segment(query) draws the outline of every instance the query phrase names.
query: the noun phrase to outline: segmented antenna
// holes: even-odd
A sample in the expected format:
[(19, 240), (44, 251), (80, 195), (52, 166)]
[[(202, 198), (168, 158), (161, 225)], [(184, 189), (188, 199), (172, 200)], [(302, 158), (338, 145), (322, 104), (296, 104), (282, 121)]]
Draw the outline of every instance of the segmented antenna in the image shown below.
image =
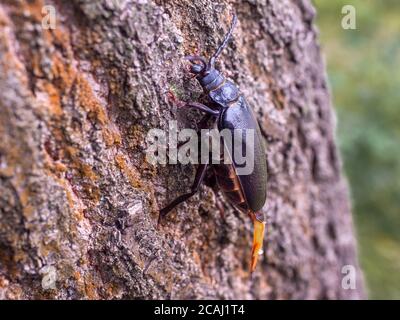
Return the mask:
[(224, 39), (222, 43), (214, 54), (210, 59), (208, 67), (209, 70), (212, 67), (214, 67), (215, 61), (218, 57), (222, 51), (227, 45), (232, 35), (234, 29), (237, 22), (237, 17), (235, 13), (233, 13), (231, 24), (230, 28)]

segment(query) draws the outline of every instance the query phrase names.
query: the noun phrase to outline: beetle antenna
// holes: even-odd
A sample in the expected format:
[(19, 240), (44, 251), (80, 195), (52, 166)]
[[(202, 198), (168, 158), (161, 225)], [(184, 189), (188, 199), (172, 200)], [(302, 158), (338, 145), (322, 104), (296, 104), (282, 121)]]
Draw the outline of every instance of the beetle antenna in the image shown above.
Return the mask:
[(214, 54), (210, 59), (208, 67), (209, 70), (212, 67), (214, 67), (215, 61), (218, 57), (222, 51), (227, 45), (232, 35), (234, 29), (237, 22), (237, 17), (235, 13), (233, 13), (231, 24), (230, 28), (224, 39), (222, 43)]

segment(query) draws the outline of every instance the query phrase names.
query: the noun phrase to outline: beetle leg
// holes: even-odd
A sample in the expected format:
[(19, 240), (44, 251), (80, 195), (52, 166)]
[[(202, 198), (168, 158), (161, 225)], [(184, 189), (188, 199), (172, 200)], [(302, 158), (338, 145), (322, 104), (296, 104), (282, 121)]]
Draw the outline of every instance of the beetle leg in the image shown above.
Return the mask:
[(265, 225), (266, 223), (264, 217), (262, 213), (258, 212), (259, 213), (250, 213), (250, 217), (252, 218), (254, 227), (253, 236), (253, 241), (251, 257), (250, 271), (252, 274), (256, 267), (258, 259), (258, 256), (262, 253), (262, 249), (265, 230)]
[(168, 205), (164, 208), (160, 210), (158, 223), (160, 223), (163, 218), (174, 208), (181, 203), (185, 201), (191, 197), (198, 191), (200, 186), (203, 181), (208, 166), (208, 162), (207, 164), (200, 164), (197, 170), (194, 183), (193, 184), (190, 192), (182, 195), (178, 197), (174, 200)]
[(188, 102), (181, 106), (184, 107), (193, 108), (201, 111), (216, 117), (219, 116), (220, 112), (221, 111), (215, 110), (203, 104), (196, 102)]
[[(197, 126), (198, 129), (197, 132), (198, 137), (200, 135), (200, 131), (201, 129), (205, 129), (207, 124), (210, 119), (211, 115), (210, 114), (206, 114), (199, 122)], [(178, 149), (188, 142), (190, 139), (184, 141), (178, 142), (177, 147)]]
[(220, 111), (216, 110), (213, 109), (203, 104), (196, 102), (185, 102), (178, 99), (176, 97), (173, 92), (170, 89), (167, 93), (168, 100), (170, 101), (178, 107), (181, 108), (185, 108), (185, 107), (189, 108), (193, 108), (201, 111), (204, 112), (209, 115), (216, 117), (219, 115)]
[[(185, 201), (192, 196), (197, 192), (206, 175), (207, 170), (209, 162), (209, 158), (205, 164), (200, 164), (198, 168), (196, 173), (195, 180), (189, 193), (182, 195), (177, 198), (164, 208), (160, 210), (159, 216), (158, 223), (160, 223), (161, 219), (167, 215), (171, 210), (179, 204)], [(198, 125), (198, 134), (200, 130), (205, 128), (211, 116), (210, 114), (206, 114), (201, 120)]]

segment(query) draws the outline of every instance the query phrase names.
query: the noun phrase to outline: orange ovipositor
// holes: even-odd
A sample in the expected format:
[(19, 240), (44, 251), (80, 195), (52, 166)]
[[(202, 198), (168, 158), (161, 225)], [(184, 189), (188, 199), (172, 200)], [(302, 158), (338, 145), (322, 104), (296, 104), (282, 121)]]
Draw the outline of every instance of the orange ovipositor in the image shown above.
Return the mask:
[(253, 243), (252, 247), (251, 260), (250, 270), (251, 274), (255, 269), (257, 264), (258, 258), (258, 257), (262, 252), (263, 241), (264, 237), (265, 227), (265, 222), (260, 221), (254, 217), (253, 222), (254, 226), (253, 237)]

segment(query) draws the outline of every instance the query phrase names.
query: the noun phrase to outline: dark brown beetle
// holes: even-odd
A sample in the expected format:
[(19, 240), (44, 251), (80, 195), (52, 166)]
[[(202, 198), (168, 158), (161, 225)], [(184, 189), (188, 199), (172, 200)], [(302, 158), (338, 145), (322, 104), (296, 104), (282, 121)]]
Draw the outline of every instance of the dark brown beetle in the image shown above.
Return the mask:
[(229, 129), (233, 135), (234, 129), (241, 129), (245, 132), (250, 129), (254, 131), (254, 145), (250, 148), (254, 162), (254, 170), (248, 175), (238, 175), (237, 170), (239, 165), (232, 152), (231, 164), (222, 163), (218, 164), (203, 163), (199, 165), (191, 192), (180, 196), (160, 211), (160, 219), (164, 217), (176, 206), (194, 195), (198, 190), (205, 177), (208, 166), (212, 168), (218, 185), (230, 203), (240, 211), (248, 214), (254, 223), (252, 254), (250, 269), (253, 273), (257, 263), (258, 256), (261, 251), (264, 236), (265, 222), (264, 214), (260, 211), (264, 205), (266, 200), (267, 169), (265, 151), (259, 126), (251, 109), (235, 84), (228, 80), (218, 71), (214, 67), (216, 59), (226, 46), (231, 36), (237, 20), (237, 15), (233, 15), (231, 26), (221, 45), (208, 62), (203, 56), (191, 56), (185, 57), (192, 63), (190, 71), (195, 75), (207, 96), (207, 105), (196, 102), (183, 103), (184, 107), (194, 108), (206, 113), (205, 121), (211, 117), (215, 119), (218, 130)]

